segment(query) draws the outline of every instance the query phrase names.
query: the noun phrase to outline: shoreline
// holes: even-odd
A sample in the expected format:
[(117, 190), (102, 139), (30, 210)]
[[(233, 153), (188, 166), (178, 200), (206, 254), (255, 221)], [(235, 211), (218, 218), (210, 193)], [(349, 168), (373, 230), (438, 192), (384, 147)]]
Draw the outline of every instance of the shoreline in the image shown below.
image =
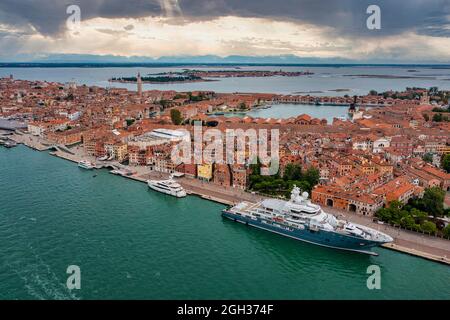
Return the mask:
[[(445, 264), (450, 266), (450, 251), (434, 247), (435, 251), (445, 252), (449, 251), (449, 255), (443, 254), (436, 254), (424, 248), (434, 249), (432, 247), (421, 244), (419, 238), (424, 242), (429, 241), (447, 241), (446, 245), (450, 245), (450, 241), (434, 237), (415, 234), (407, 240), (397, 237), (401, 235), (407, 238), (409, 234), (405, 231), (385, 226), (383, 231), (394, 237), (394, 242), (389, 244), (385, 244), (381, 246), (383, 248), (414, 256), (438, 263)], [(194, 195), (206, 200), (229, 206), (242, 201), (258, 201), (263, 198), (261, 196), (240, 190), (220, 187), (194, 179), (184, 177), (176, 180), (185, 188), (188, 195)], [(40, 138), (32, 136), (28, 134), (16, 134), (10, 135), (10, 139), (29, 148), (40, 152), (52, 149), (51, 145), (47, 146), (42, 142)], [(146, 183), (149, 178), (160, 178), (167, 177), (167, 174), (159, 173), (150, 171), (144, 167), (132, 167), (128, 166), (127, 169), (131, 169), (136, 172), (132, 175), (118, 175), (142, 183)], [(343, 215), (352, 222), (365, 225), (375, 229), (382, 227), (366, 217), (361, 217), (342, 211), (332, 210), (335, 212), (329, 212)], [(49, 153), (50, 155), (76, 163), (82, 159), (96, 160), (83, 155), (71, 154), (58, 149)], [(109, 162), (101, 165), (97, 169), (107, 168), (114, 166), (124, 166), (114, 162)], [(80, 147), (76, 147), (78, 151)]]
[[(200, 80), (196, 80), (176, 81), (159, 81), (161, 82), (155, 81), (142, 81), (142, 84), (177, 84), (192, 83), (211, 82), (220, 81), (218, 80), (202, 79)], [(113, 83), (132, 84), (136, 85), (137, 81), (114, 80), (108, 80), (108, 82)]]
[(399, 252), (413, 256), (428, 260), (434, 262), (450, 266), (450, 261), (448, 258), (442, 257), (437, 256), (413, 249), (412, 249), (398, 245), (394, 243), (390, 243), (392, 244), (385, 244), (380, 247), (382, 247), (388, 250), (396, 251)]

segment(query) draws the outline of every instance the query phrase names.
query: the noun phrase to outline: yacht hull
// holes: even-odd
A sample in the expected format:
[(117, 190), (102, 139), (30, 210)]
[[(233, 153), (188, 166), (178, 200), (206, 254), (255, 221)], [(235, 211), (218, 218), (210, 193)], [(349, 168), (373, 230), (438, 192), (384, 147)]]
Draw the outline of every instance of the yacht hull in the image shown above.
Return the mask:
[(355, 252), (372, 255), (376, 255), (378, 254), (369, 250), (372, 248), (380, 245), (383, 243), (358, 238), (333, 232), (325, 231), (324, 230), (314, 231), (306, 227), (304, 229), (291, 227), (274, 221), (268, 221), (264, 219), (247, 217), (224, 210), (222, 212), (222, 216), (231, 220), (271, 232), (298, 240), (317, 245), (330, 248)]
[(92, 166), (90, 166), (82, 164), (78, 164), (78, 167), (82, 169), (88, 170), (92, 170), (95, 168)]
[(181, 192), (177, 192), (170, 190), (171, 191), (156, 187), (155, 185), (149, 183), (148, 185), (150, 189), (154, 190), (155, 191), (179, 198), (183, 198), (187, 196), (186, 192), (185, 191)]

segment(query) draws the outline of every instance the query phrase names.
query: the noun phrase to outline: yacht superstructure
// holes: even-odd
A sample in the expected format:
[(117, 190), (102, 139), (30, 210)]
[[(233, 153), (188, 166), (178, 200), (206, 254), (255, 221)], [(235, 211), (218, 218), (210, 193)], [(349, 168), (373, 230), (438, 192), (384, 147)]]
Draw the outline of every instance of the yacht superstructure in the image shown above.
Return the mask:
[(370, 249), (376, 246), (394, 241), (391, 237), (374, 229), (342, 220), (337, 219), (334, 215), (324, 212), (320, 206), (313, 204), (308, 200), (309, 194), (306, 192), (302, 193), (298, 187), (294, 187), (292, 192), (290, 201), (275, 199), (266, 199), (258, 203), (242, 202), (222, 212), (223, 216), (232, 220), (299, 240), (327, 247), (376, 255)]
[(188, 196), (187, 195), (187, 194), (183, 187), (178, 183), (172, 179), (168, 179), (170, 180), (148, 180), (148, 186), (153, 190), (157, 191), (173, 196), (180, 198)]
[(78, 162), (78, 167), (88, 170), (91, 170), (96, 168), (95, 164), (91, 163), (92, 162), (85, 160), (81, 160), (83, 161)]

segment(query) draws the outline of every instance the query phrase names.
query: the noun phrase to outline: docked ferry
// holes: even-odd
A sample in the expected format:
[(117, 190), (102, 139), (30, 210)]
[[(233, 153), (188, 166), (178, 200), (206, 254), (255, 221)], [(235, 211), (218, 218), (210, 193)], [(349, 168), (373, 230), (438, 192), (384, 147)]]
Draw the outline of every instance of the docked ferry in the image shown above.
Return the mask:
[(86, 160), (81, 160), (83, 161), (78, 162), (78, 167), (88, 170), (91, 170), (95, 168), (95, 165), (92, 163)]
[(172, 179), (168, 179), (170, 180), (148, 180), (147, 183), (149, 187), (153, 190), (173, 196), (179, 198), (185, 197), (188, 195), (187, 194), (183, 187)]
[(233, 207), (223, 210), (222, 215), (229, 219), (295, 239), (314, 244), (326, 247), (368, 254), (372, 255), (376, 255), (370, 248), (394, 241), (392, 237), (371, 228), (337, 219), (334, 215), (324, 212), (320, 206), (313, 204), (308, 199), (309, 195), (306, 191), (301, 194), (299, 187), (294, 187), (292, 192), (290, 201), (275, 199), (266, 199), (258, 203), (242, 202)]

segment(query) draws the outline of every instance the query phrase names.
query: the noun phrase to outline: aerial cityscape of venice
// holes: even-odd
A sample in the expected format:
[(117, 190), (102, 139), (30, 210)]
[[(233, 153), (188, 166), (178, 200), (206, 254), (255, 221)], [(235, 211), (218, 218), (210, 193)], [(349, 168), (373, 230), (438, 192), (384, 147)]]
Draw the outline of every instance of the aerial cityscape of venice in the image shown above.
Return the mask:
[[(408, 10), (398, 1), (319, 0), (241, 1), (228, 0), (58, 1), (0, 1), (0, 300), (279, 300), (450, 300), (450, 1), (408, 1)], [(268, 315), (278, 306), (260, 302), (257, 309), (225, 308), (221, 315)], [(181, 304), (176, 315), (208, 317), (221, 311)]]

